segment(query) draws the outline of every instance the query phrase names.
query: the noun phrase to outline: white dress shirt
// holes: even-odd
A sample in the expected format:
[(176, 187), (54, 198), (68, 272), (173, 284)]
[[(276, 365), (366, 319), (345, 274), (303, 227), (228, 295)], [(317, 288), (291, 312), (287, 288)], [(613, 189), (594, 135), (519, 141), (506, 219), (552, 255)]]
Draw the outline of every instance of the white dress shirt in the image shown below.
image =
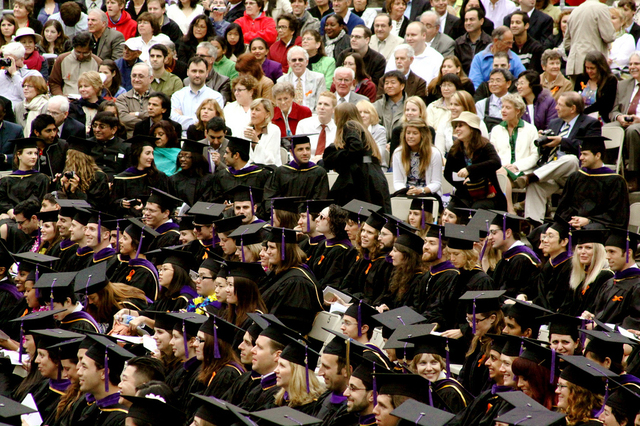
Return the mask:
[[(427, 86), (430, 81), (438, 76), (444, 57), (436, 50), (431, 47), (426, 46), (424, 51), (420, 55), (416, 55), (409, 69), (426, 81)], [(393, 71), (397, 69), (395, 62), (395, 60), (387, 62), (385, 72)]]
[[(322, 126), (317, 116), (313, 116), (301, 120), (298, 124), (296, 132), (298, 134), (309, 134), (316, 133), (318, 134), (309, 136), (311, 147), (311, 154), (316, 156), (316, 150), (318, 142), (319, 134), (322, 130)], [(333, 119), (327, 124), (326, 131), (326, 143), (325, 148), (334, 143), (337, 127)]]

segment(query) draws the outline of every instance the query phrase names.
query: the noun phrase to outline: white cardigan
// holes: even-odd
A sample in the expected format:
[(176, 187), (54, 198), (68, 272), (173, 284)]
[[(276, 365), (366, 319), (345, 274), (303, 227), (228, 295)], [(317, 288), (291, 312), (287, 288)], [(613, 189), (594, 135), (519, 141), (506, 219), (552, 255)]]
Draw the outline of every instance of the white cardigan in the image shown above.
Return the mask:
[[(267, 134), (262, 135), (258, 144), (256, 145), (255, 150), (251, 147), (250, 154), (250, 161), (257, 164), (281, 166), (282, 165), (282, 161), (280, 153), (281, 139), (281, 133), (280, 128), (276, 125), (269, 123), (267, 127)], [(244, 138), (244, 135), (238, 137)]]
[[(427, 184), (426, 187), (430, 189), (431, 193), (436, 193), (441, 196), (442, 194), (443, 160), (442, 154), (435, 146), (431, 146), (432, 151), (430, 164), (426, 171), (424, 178)], [(393, 169), (393, 174), (394, 190), (397, 191), (407, 187), (407, 175), (401, 160), (402, 148), (398, 147), (394, 152), (392, 161)]]
[[(530, 172), (535, 168), (539, 155), (538, 150), (534, 143), (538, 137), (538, 133), (536, 127), (528, 122), (524, 122), (524, 127), (518, 129), (518, 133), (515, 146), (515, 161), (513, 164), (522, 172), (526, 174)], [(503, 166), (511, 164), (511, 147), (509, 143), (509, 135), (507, 129), (501, 125), (496, 125), (492, 130), (490, 134), (490, 141), (494, 146), (501, 160)]]

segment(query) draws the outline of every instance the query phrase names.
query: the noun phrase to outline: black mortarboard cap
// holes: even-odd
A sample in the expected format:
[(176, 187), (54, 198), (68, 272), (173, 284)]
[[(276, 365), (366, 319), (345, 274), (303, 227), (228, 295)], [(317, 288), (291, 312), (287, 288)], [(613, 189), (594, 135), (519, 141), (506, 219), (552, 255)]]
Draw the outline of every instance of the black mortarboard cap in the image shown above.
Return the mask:
[(392, 349), (396, 349), (396, 355), (398, 359), (410, 360), (414, 358), (416, 354), (414, 351), (415, 344), (407, 342), (407, 340), (419, 335), (428, 334), (435, 328), (436, 324), (419, 324), (417, 325), (412, 325), (400, 326), (394, 330), (390, 337), (386, 341), (384, 344), (384, 350)]
[(181, 411), (167, 403), (163, 397), (155, 395), (147, 395), (144, 397), (140, 397), (125, 395), (121, 396), (133, 404), (129, 407), (126, 417), (137, 420), (144, 424), (156, 425), (163, 424), (178, 425), (185, 423), (185, 414)]
[(270, 314), (247, 313), (247, 315), (253, 320), (260, 325), (264, 330), (259, 334), (284, 345), (288, 344), (291, 338), (287, 336), (297, 337), (297, 333), (286, 326), (274, 316)]
[(538, 318), (543, 315), (550, 314), (550, 311), (542, 307), (527, 301), (523, 301), (515, 298), (507, 297), (509, 300), (515, 303), (506, 303), (502, 306), (502, 310), (506, 316), (513, 318), (522, 327), (524, 332), (527, 328), (531, 328), (534, 335), (536, 335), (542, 322)]
[[(640, 389), (636, 383), (629, 383), (631, 384), (626, 384), (619, 387), (612, 393), (610, 395), (604, 403), (611, 408), (624, 414), (627, 419), (634, 420), (640, 409)], [(629, 426), (632, 423), (626, 422)]]
[(445, 208), (457, 216), (457, 224), (466, 224), (469, 222), (470, 218), (469, 206), (462, 200), (456, 196), (452, 196), (449, 202)]
[(498, 422), (509, 425), (528, 426), (564, 426), (566, 422), (565, 418), (566, 414), (557, 412), (550, 411), (543, 407), (543, 409), (535, 409), (524, 407), (520, 407), (509, 411), (501, 415), (495, 419)]
[(292, 408), (287, 406), (283, 406), (266, 410), (258, 411), (250, 414), (263, 420), (259, 423), (268, 426), (305, 426), (318, 424), (322, 423), (322, 420), (308, 415)]
[[(269, 230), (269, 233), (266, 240), (270, 242), (290, 244), (297, 244), (297, 231), (291, 229), (276, 227), (269, 227), (265, 229)], [(283, 250), (284, 252), (284, 245)]]
[(176, 319), (173, 329), (182, 333), (183, 337), (184, 348), (185, 354), (188, 354), (188, 336), (196, 337), (200, 328), (205, 321), (207, 321), (207, 316), (198, 314), (194, 312), (173, 312), (168, 314)]
[(243, 154), (249, 158), (250, 154), (251, 141), (244, 139), (231, 136), (226, 136), (228, 142), (227, 146), (231, 152), (239, 152)]
[(73, 359), (77, 358), (77, 353), (81, 345), (84, 340), (89, 340), (84, 334), (83, 336), (52, 345), (46, 348), (49, 352), (58, 350), (58, 355), (59, 359), (63, 360), (68, 359)]
[(372, 211), (377, 211), (381, 210), (381, 206), (362, 201), (357, 199), (353, 199), (342, 207), (348, 212), (348, 218), (359, 224), (367, 219)]
[(481, 313), (500, 310), (502, 304), (501, 299), (505, 292), (504, 290), (486, 290), (482, 291), (466, 291), (459, 299), (459, 300), (468, 302), (467, 313)]
[(268, 231), (265, 227), (266, 224), (262, 222), (255, 222), (248, 224), (243, 224), (236, 228), (229, 236), (230, 238), (234, 238), (237, 246), (243, 247), (246, 245), (261, 244), (267, 237)]
[(190, 230), (191, 232), (194, 228), (194, 216), (190, 215), (185, 215), (184, 216), (180, 216), (176, 219), (180, 218), (178, 223), (180, 232), (181, 231)]
[(220, 354), (218, 346), (218, 339), (226, 342), (230, 344), (233, 344), (236, 334), (242, 330), (242, 329), (215, 315), (210, 315), (206, 321), (200, 326), (199, 330), (214, 337), (214, 357), (220, 359)]
[(14, 152), (20, 150), (37, 148), (38, 147), (37, 143), (42, 140), (40, 138), (31, 137), (27, 138), (13, 139), (14, 147)]
[(401, 233), (396, 239), (395, 243), (415, 252), (422, 255), (424, 243), (424, 239), (417, 234), (413, 233)]
[(606, 230), (600, 229), (581, 229), (572, 231), (572, 241), (574, 245), (583, 244), (595, 243), (604, 245), (606, 241), (607, 234)]
[(581, 330), (582, 333), (586, 334), (589, 341), (585, 349), (585, 354), (591, 352), (597, 355), (601, 359), (610, 358), (612, 362), (619, 363), (621, 364), (624, 356), (624, 345), (635, 345), (639, 342), (630, 339), (617, 332), (610, 332), (594, 330)]
[(195, 260), (192, 253), (187, 250), (179, 250), (166, 248), (162, 248), (160, 254), (158, 261), (158, 265), (166, 263), (183, 268), (187, 272), (194, 269), (200, 265), (195, 265)]
[(43, 222), (57, 222), (58, 218), (58, 210), (52, 210), (48, 211), (41, 211), (36, 213), (37, 219)]
[(245, 215), (237, 215), (231, 217), (219, 219), (213, 222), (215, 232), (219, 234), (220, 233), (230, 234), (231, 232), (235, 230), (241, 225), (243, 220), (245, 219)]
[(311, 214), (318, 214), (327, 207), (334, 203), (334, 200), (330, 199), (324, 200), (306, 200), (301, 202), (299, 206), (299, 213), (306, 213), (307, 211)]
[(572, 230), (570, 224), (563, 219), (558, 215), (556, 215), (555, 220), (552, 224), (549, 225), (548, 229), (552, 229), (558, 232), (561, 240), (567, 238), (569, 238), (569, 234)]
[(445, 426), (454, 416), (454, 414), (449, 413), (413, 399), (408, 399), (398, 407), (391, 412), (391, 415), (399, 418), (417, 426)]
[(76, 207), (83, 208), (89, 208), (92, 206), (84, 200), (68, 199), (59, 199), (58, 202), (60, 209), (58, 210), (59, 216), (62, 216), (72, 218), (76, 215)]
[(201, 262), (200, 268), (204, 268), (207, 269), (217, 276), (225, 264), (225, 260), (214, 253), (209, 253), (209, 256)]
[(433, 203), (438, 201), (434, 198), (430, 197), (413, 197), (410, 205), (410, 210), (419, 210), (424, 211), (431, 212), (432, 210)]
[(226, 207), (224, 204), (211, 203), (199, 201), (194, 204), (188, 212), (190, 216), (195, 216), (193, 220), (193, 224), (204, 225), (210, 225), (217, 219), (221, 217)]
[(349, 316), (357, 320), (358, 328), (358, 336), (362, 335), (361, 327), (364, 325), (368, 325), (372, 330), (374, 328), (375, 320), (372, 319), (373, 316), (378, 314), (378, 312), (375, 308), (361, 300), (357, 300), (349, 306), (345, 311), (344, 315)]
[(492, 339), (491, 349), (510, 357), (518, 357), (524, 349), (524, 340), (522, 337), (505, 334), (485, 334)]
[(181, 150), (187, 152), (203, 155), (205, 149), (209, 147), (209, 145), (198, 141), (184, 138), (185, 139), (181, 139), (182, 145)]
[(305, 340), (291, 338), (281, 353), (279, 357), (311, 370), (312, 374), (317, 365), (320, 354), (313, 350)]
[(73, 217), (73, 221), (74, 220), (85, 226), (88, 224), (90, 219), (92, 215), (91, 211), (87, 210), (88, 209), (76, 207), (75, 209), (76, 211)]
[(183, 203), (184, 201), (166, 192), (156, 188), (150, 187), (151, 193), (147, 201), (148, 202), (154, 203), (159, 205), (162, 211), (167, 210), (173, 211), (175, 208)]
[(479, 239), (479, 235), (478, 231), (465, 225), (445, 224), (445, 236), (447, 239), (447, 244), (448, 248), (462, 250), (473, 250), (474, 245)]
[(261, 282), (266, 276), (266, 274), (260, 263), (254, 263), (232, 262), (228, 261), (226, 264), (225, 269), (227, 272), (227, 277), (242, 277), (253, 281), (257, 284)]
[(584, 136), (581, 138), (582, 142), (580, 147), (581, 151), (589, 150), (594, 154), (599, 153), (606, 153), (606, 146), (605, 141), (609, 141), (612, 139), (602, 136)]
[(21, 332), (25, 334), (30, 334), (34, 330), (52, 329), (56, 327), (54, 316), (59, 313), (64, 312), (64, 309), (34, 312), (19, 318), (9, 320), (9, 322), (20, 322), (21, 326)]
[(128, 218), (129, 224), (124, 230), (128, 235), (139, 242), (137, 253), (143, 253), (147, 252), (150, 245), (160, 234), (154, 230), (150, 227), (144, 224), (140, 219), (136, 218)]
[(527, 219), (502, 211), (491, 210), (496, 215), (491, 224), (498, 226), (504, 231), (511, 229), (514, 234), (519, 235), (521, 230), (521, 223)]
[(275, 210), (280, 210), (289, 212), (297, 214), (299, 213), (299, 207), (300, 203), (304, 201), (304, 198), (299, 196), (293, 196), (289, 197), (275, 197), (270, 199), (270, 207)]
[(32, 413), (38, 411), (18, 402), (12, 400), (4, 396), (0, 396), (0, 418), (4, 419), (8, 421), (13, 424), (20, 424), (20, 420), (19, 416), (26, 414)]
[(555, 374), (556, 358), (557, 356), (554, 351), (529, 339), (525, 339), (524, 344), (524, 349), (520, 357), (534, 362), (539, 365), (544, 367), (551, 371), (551, 377), (552, 381)]
[(42, 268), (44, 266), (45, 268), (40, 270), (43, 272), (47, 269), (52, 269), (47, 267), (47, 265), (51, 265), (51, 263), (60, 259), (60, 258), (53, 256), (32, 252), (22, 252), (24, 253), (8, 254), (8, 256), (14, 258), (16, 262), (20, 262), (21, 263), (26, 262), (30, 264), (35, 268), (36, 265)]
[(533, 410), (546, 410), (545, 406), (539, 403), (535, 400), (521, 391), (507, 391), (503, 392), (498, 392), (497, 395), (508, 403), (515, 408), (527, 408)]
[(84, 334), (77, 333), (70, 331), (57, 328), (52, 329), (47, 329), (33, 330), (32, 333), (39, 349), (48, 349), (48, 347), (64, 342), (68, 340), (79, 338), (83, 338)]
[[(400, 340), (405, 342), (412, 343), (414, 347), (413, 348), (414, 356), (420, 354), (437, 354), (444, 358), (446, 357), (446, 348), (448, 344), (448, 339), (439, 335), (419, 331), (410, 337), (401, 339)], [(429, 328), (433, 329), (433, 325), (426, 325), (413, 326), (423, 328), (427, 332)]]
[[(201, 404), (195, 413), (195, 416), (212, 424), (233, 425), (239, 422), (236, 413), (247, 414), (247, 411), (240, 408), (220, 399), (210, 396), (205, 396), (193, 393), (192, 396), (196, 398), (192, 402)], [(235, 410), (228, 408), (232, 406)]]
[(429, 387), (429, 381), (421, 375), (415, 374), (383, 373), (375, 373), (378, 389), (378, 394), (405, 396), (424, 403), (429, 403), (428, 392), (423, 391)]
[(611, 378), (617, 377), (617, 375), (599, 364), (582, 356), (563, 356), (560, 357), (568, 363), (563, 369), (560, 375), (561, 378), (577, 386), (579, 386), (597, 394), (605, 395), (605, 380)]
[(385, 226), (388, 220), (386, 217), (379, 213), (374, 211), (370, 215), (367, 219), (365, 223), (375, 229), (379, 231)]
[(479, 233), (479, 237), (483, 238), (486, 237), (489, 231), (489, 228), (496, 215), (495, 213), (487, 210), (480, 209), (475, 212), (472, 218), (467, 225), (470, 229), (476, 229)]
[(74, 292), (72, 286), (74, 283), (74, 279), (78, 272), (67, 272), (63, 273), (57, 272), (55, 273), (43, 273), (35, 283), (34, 288), (44, 290), (48, 290), (51, 301), (51, 309), (53, 309), (53, 304), (54, 294), (61, 294), (66, 295)]
[(329, 341), (323, 349), (323, 354), (335, 355), (345, 359), (347, 359), (347, 345), (349, 348), (349, 364), (357, 366), (357, 362), (351, 357), (356, 353), (362, 356), (365, 350), (371, 350), (368, 347), (345, 335), (340, 332), (322, 327), (323, 329), (333, 335), (334, 335), (333, 339)]
[(253, 205), (257, 204), (261, 202), (263, 197), (263, 189), (258, 187), (249, 186), (243, 185), (238, 185), (226, 192), (226, 194), (235, 202), (250, 201)]
[(382, 327), (382, 333), (384, 338), (389, 338), (393, 332), (395, 330), (399, 327), (405, 325), (410, 325), (420, 323), (427, 320), (426, 318), (418, 313), (413, 309), (407, 306), (403, 306), (398, 308), (387, 311), (383, 313), (377, 314), (371, 317)]
[(301, 134), (284, 136), (283, 139), (287, 139), (291, 141), (291, 145), (292, 147), (300, 144), (310, 143), (309, 135), (310, 136), (314, 136), (319, 134), (317, 133), (313, 133), (311, 134)]
[(638, 234), (624, 229), (611, 227), (609, 230), (609, 235), (605, 242), (605, 246), (610, 246), (617, 247), (621, 249), (628, 254), (628, 250), (631, 249), (635, 254), (637, 251), (638, 244), (640, 240), (640, 235)]
[(169, 331), (169, 333), (173, 328), (178, 319), (172, 316), (168, 312), (154, 311), (145, 311), (145, 316), (149, 316), (154, 318), (155, 322), (154, 327)]
[(87, 351), (84, 356), (89, 358), (102, 365), (105, 370), (105, 391), (109, 391), (109, 378), (114, 378), (114, 383), (116, 378), (120, 376), (127, 360), (133, 358), (135, 355), (120, 346), (116, 343), (102, 335), (97, 335), (91, 334), (86, 336), (94, 341), (92, 345)]
[(579, 328), (581, 327), (583, 320), (568, 315), (556, 313), (557, 314), (546, 315), (538, 318), (543, 324), (545, 323), (549, 324), (549, 334), (567, 335), (571, 336), (575, 341), (579, 336)]
[(76, 276), (74, 291), (77, 293), (83, 293), (87, 295), (93, 294), (105, 287), (109, 282), (107, 275), (107, 262), (101, 262), (97, 264), (79, 271)]
[(430, 225), (426, 235), (425, 236), (425, 237), (430, 238), (444, 238), (445, 232), (445, 227), (441, 225), (431, 224), (433, 225)]
[(70, 136), (67, 140), (69, 150), (73, 150), (78, 151), (88, 156), (92, 156), (92, 149), (97, 146), (97, 142), (75, 136)]

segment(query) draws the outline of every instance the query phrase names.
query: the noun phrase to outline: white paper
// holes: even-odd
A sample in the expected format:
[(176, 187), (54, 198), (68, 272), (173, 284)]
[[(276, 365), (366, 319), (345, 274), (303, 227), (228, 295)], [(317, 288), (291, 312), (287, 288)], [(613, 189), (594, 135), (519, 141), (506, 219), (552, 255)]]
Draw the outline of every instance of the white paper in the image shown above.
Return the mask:
[(330, 306), (330, 313), (337, 313), (342, 314), (346, 312), (347, 306), (345, 306), (339, 303), (332, 303)]
[(29, 356), (27, 353), (23, 353), (22, 356), (22, 362), (19, 361), (19, 351), (3, 350), (1, 351), (0, 352), (0, 356), (5, 358), (9, 358), (11, 360), (11, 364), (13, 365), (22, 366), (24, 362), (29, 360)]
[(37, 411), (33, 413), (25, 414), (20, 416), (23, 423), (25, 423), (29, 426), (38, 426), (42, 425), (43, 421), (38, 409), (34, 399), (31, 393), (29, 393), (22, 402), (22, 404)]
[(157, 348), (157, 343), (153, 338), (153, 337), (149, 335), (146, 335), (142, 337), (142, 343), (145, 349), (149, 350), (150, 352), (155, 353), (159, 350)]
[(452, 173), (452, 177), (454, 182), (461, 181), (463, 181), (467, 178), (459, 177), (456, 173)]
[(115, 337), (119, 340), (125, 341), (126, 342), (135, 344), (139, 344), (143, 343), (142, 337), (138, 336), (133, 336), (117, 335), (113, 335), (113, 337)]
[(351, 301), (352, 297), (342, 292), (341, 292), (330, 286), (327, 286), (323, 291), (323, 295), (326, 300), (327, 294), (332, 294), (338, 297), (344, 301), (345, 303), (349, 303)]

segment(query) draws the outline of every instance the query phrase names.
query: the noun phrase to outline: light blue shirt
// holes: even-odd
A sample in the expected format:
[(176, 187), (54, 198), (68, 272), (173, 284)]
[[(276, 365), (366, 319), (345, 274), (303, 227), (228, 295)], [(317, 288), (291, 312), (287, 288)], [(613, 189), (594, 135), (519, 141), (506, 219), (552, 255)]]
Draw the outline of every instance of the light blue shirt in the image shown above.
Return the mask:
[[(186, 137), (186, 131), (189, 126), (197, 123), (196, 112), (202, 102), (208, 99), (215, 99), (221, 107), (224, 107), (224, 99), (220, 93), (205, 85), (199, 90), (195, 92), (188, 86), (174, 93), (171, 97), (172, 112), (170, 118), (175, 121), (181, 124), (183, 131), (183, 137)], [(181, 110), (181, 115), (176, 111)]]

